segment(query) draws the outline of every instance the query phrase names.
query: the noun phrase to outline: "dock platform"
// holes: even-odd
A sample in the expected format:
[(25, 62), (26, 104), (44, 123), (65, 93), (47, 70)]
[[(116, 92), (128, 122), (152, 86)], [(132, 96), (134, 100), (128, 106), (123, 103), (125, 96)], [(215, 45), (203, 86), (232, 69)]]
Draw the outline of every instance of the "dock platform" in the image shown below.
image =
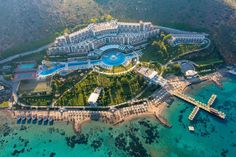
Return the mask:
[(196, 106), (196, 108), (195, 106), (192, 112), (191, 112), (188, 118), (188, 119), (192, 121), (194, 119), (198, 112), (200, 108)]
[[(211, 106), (214, 102), (217, 96), (213, 94), (209, 100), (207, 104), (201, 103), (203, 102), (198, 101), (193, 98), (182, 93), (176, 92), (171, 92), (172, 95), (178, 97), (178, 98), (183, 100), (195, 106), (196, 106), (192, 112), (189, 116), (189, 119), (192, 120), (193, 120), (198, 111), (200, 109), (202, 109), (222, 119), (225, 119), (226, 114), (222, 112), (217, 110), (217, 109), (212, 108)], [(199, 109), (197, 109), (198, 107)]]
[(213, 94), (209, 100), (207, 104), (208, 107), (210, 107), (215, 101), (217, 97), (217, 95)]

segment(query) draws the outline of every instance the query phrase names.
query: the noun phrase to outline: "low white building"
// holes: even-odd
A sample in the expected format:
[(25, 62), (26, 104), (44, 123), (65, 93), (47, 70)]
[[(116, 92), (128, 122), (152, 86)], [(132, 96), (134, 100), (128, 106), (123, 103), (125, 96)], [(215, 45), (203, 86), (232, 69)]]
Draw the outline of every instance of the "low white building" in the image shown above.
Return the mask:
[(94, 105), (96, 104), (101, 92), (102, 88), (98, 87), (93, 91), (95, 92), (91, 93), (90, 98), (89, 96), (88, 102), (89, 104)]
[(151, 69), (144, 67), (142, 67), (137, 70), (139, 74), (140, 74), (149, 79), (150, 80), (154, 79), (156, 77), (158, 73), (155, 71)]
[(185, 77), (189, 79), (194, 78), (198, 76), (198, 73), (194, 70), (187, 70), (185, 73)]
[(4, 86), (0, 85), (0, 91), (3, 91), (5, 89)]
[(159, 76), (157, 71), (144, 67), (139, 67), (141, 68), (137, 69), (137, 72), (142, 75), (153, 83), (156, 84), (157, 84), (163, 87), (164, 86), (165, 86), (167, 82), (163, 77)]

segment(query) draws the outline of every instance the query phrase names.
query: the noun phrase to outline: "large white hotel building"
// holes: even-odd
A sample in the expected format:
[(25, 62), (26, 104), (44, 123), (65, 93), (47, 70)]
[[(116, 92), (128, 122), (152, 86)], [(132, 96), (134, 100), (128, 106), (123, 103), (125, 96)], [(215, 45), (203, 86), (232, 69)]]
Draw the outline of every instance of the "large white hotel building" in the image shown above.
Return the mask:
[(71, 34), (61, 36), (56, 39), (52, 47), (49, 48), (48, 53), (49, 55), (68, 54), (85, 54), (89, 52), (97, 49), (101, 47), (109, 44), (128, 45), (136, 45), (147, 41), (149, 38), (158, 36), (160, 30), (150, 22), (129, 23), (119, 22), (116, 20), (111, 20), (113, 21), (96, 24), (90, 24), (85, 28)]

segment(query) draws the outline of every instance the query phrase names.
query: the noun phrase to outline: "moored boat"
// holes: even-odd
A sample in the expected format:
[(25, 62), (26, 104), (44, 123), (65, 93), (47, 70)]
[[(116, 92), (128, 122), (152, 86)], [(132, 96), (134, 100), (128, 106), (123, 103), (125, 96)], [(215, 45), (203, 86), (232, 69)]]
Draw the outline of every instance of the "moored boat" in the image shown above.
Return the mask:
[(236, 68), (234, 68), (232, 69), (227, 71), (231, 74), (236, 75)]

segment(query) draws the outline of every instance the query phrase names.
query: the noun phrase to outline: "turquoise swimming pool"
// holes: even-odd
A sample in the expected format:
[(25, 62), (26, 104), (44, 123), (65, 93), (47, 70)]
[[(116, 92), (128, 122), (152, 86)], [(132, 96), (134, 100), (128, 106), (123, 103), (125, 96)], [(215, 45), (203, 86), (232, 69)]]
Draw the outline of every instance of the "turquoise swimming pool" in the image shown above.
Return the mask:
[(64, 66), (66, 65), (62, 64), (60, 65), (56, 65), (53, 67), (48, 69), (46, 68), (41, 71), (40, 75), (45, 76), (50, 75), (54, 73), (59, 71), (60, 70), (61, 70), (66, 67)]
[(120, 66), (126, 62), (126, 60), (132, 59), (132, 58), (136, 57), (136, 54), (134, 53), (125, 54), (125, 53), (117, 51), (111, 51), (102, 55), (100, 59), (94, 60), (87, 60), (79, 61), (81, 60), (71, 62), (59, 63), (53, 63), (51, 67), (43, 66), (42, 67), (38, 73), (39, 76), (44, 77), (57, 73), (63, 70), (76, 70), (82, 68), (89, 68), (102, 64), (112, 67), (113, 66)]
[(102, 62), (107, 65), (110, 66), (119, 66), (123, 64), (126, 60), (126, 55), (124, 53), (120, 52), (110, 51), (112, 52), (109, 52), (103, 55), (102, 58)]
[(17, 69), (20, 70), (32, 69), (36, 66), (35, 65), (34, 63), (30, 63), (28, 64), (21, 64), (17, 66)]

